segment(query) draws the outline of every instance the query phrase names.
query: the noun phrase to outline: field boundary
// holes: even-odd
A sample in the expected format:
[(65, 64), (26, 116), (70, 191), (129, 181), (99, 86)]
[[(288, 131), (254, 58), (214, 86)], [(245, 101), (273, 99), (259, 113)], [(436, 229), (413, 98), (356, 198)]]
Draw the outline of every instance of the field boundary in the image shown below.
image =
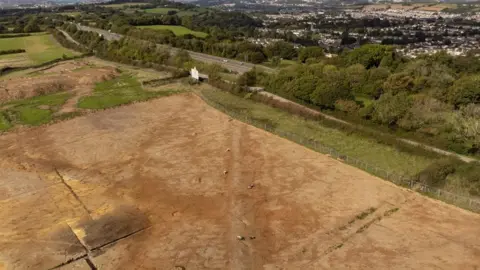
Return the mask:
[(40, 64), (27, 66), (15, 67), (5, 66), (7, 67), (0, 68), (0, 77), (6, 75), (10, 73), (19, 71), (23, 70), (40, 68), (50, 66), (50, 65), (66, 61), (78, 59), (88, 56), (92, 55), (88, 53), (85, 54), (83, 54), (75, 56), (64, 58), (59, 58)]
[(264, 130), (268, 132), (279, 136), (304, 146), (322, 154), (326, 154), (343, 162), (363, 170), (371, 174), (402, 187), (408, 188), (428, 196), (480, 214), (480, 201), (469, 197), (457, 194), (438, 188), (429, 186), (415, 180), (414, 178), (399, 174), (393, 171), (385, 170), (356, 158), (345, 155), (332, 148), (304, 135), (283, 131), (264, 122), (259, 121), (245, 114), (233, 111), (221, 104), (209, 99), (199, 92), (194, 93), (210, 106), (240, 121)]

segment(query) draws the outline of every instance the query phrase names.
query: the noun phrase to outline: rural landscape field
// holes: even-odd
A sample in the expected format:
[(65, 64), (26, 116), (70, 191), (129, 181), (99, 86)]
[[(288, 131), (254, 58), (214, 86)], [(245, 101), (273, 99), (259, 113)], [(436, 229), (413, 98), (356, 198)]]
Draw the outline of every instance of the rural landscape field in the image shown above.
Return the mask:
[[(10, 95), (1, 97), (3, 113), (10, 131), (0, 137), (1, 159), (0, 217), (3, 221), (0, 264), (4, 269), (206, 269), (344, 269), (348, 268), (361, 269), (474, 269), (480, 266), (480, 245), (473, 236), (480, 234), (479, 216), (396, 186), (337, 160), (235, 120), (211, 107), (194, 93), (213, 99), (222, 95), (209, 85), (191, 85), (175, 82), (152, 88), (144, 87), (142, 82), (169, 77), (168, 73), (120, 65), (91, 58), (63, 62), (38, 70), (29, 70), (11, 74), (0, 83), (9, 83)], [(66, 89), (39, 96), (35, 89), (58, 83)], [(133, 101), (145, 101), (131, 105), (97, 111)], [(27, 128), (45, 123), (54, 124)]]
[(150, 25), (148, 26), (142, 26), (139, 28), (158, 30), (169, 30), (173, 32), (176, 36), (181, 36), (189, 34), (198, 37), (203, 38), (207, 36), (208, 34), (203, 32), (195, 31), (193, 31), (185, 27), (181, 26), (161, 25)]
[[(0, 270), (32, 269), (93, 270), (139, 269), (183, 270), (200, 269), (270, 270), (365, 269), (437, 269), (480, 270), (480, 121), (479, 60), (471, 55), (450, 56), (443, 52), (408, 58), (388, 44), (373, 43), (355, 47), (351, 43), (339, 50), (319, 46), (317, 38), (351, 24), (366, 31), (403, 25), (393, 21), (349, 17), (343, 20), (330, 13), (317, 13), (317, 23), (307, 22), (314, 17), (272, 12), (265, 1), (265, 11), (245, 12), (253, 2), (234, 11), (167, 1), (117, 1), (82, 5), (0, 10), (0, 75)], [(433, 13), (470, 6), (442, 3), (397, 3), (335, 7), (328, 11), (367, 14), (383, 11)], [(311, 33), (295, 37), (295, 27), (309, 27)], [(353, 41), (348, 32), (341, 33), (341, 43)], [(224, 4), (224, 9), (234, 9), (236, 5)], [(292, 29), (283, 32), (283, 23)], [(321, 33), (314, 27), (325, 27)]]
[(56, 59), (64, 57), (62, 56), (69, 57), (79, 54), (75, 52), (64, 48), (55, 42), (52, 36), (45, 33), (41, 33), (28, 36), (5, 38), (0, 38), (0, 51), (8, 50), (25, 49), (24, 53), (0, 55), (0, 68), (7, 66), (26, 66), (34, 64), (41, 64)]

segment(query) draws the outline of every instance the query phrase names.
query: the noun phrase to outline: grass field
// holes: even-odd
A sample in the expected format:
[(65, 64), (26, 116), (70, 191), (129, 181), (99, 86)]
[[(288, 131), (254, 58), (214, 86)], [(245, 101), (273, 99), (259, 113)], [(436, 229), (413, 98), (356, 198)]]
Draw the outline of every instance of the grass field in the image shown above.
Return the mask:
[(68, 16), (72, 17), (75, 17), (81, 14), (81, 12), (62, 12), (58, 14)]
[(93, 95), (81, 98), (78, 104), (78, 107), (84, 109), (102, 109), (109, 108), (124, 104), (128, 104), (137, 101), (144, 101), (152, 98), (171, 94), (177, 91), (172, 91), (152, 92), (146, 91), (142, 88), (141, 84), (136, 78), (129, 74), (124, 74), (114, 79), (96, 84)]
[(145, 11), (146, 13), (161, 14), (167, 14), (167, 12), (173, 10), (178, 12), (180, 10), (176, 8), (152, 8), (150, 9), (146, 9)]
[(154, 14), (167, 14), (168, 11), (173, 10), (177, 11), (176, 15), (180, 17), (185, 16), (191, 16), (198, 13), (206, 10), (207, 9), (197, 8), (199, 9), (189, 10), (181, 10), (174, 8), (153, 8), (151, 9), (145, 9), (146, 14), (147, 13)]
[(266, 62), (262, 63), (262, 65), (272, 68), (284, 68), (298, 63), (296, 61), (283, 59), (279, 62), (281, 63), (277, 66), (274, 66), (270, 60)]
[(54, 119), (53, 115), (66, 101), (71, 95), (67, 93), (56, 93), (52, 94), (46, 95), (36, 97), (12, 101), (1, 105), (0, 106), (7, 109), (0, 110), (0, 131), (5, 131), (17, 124), (33, 126), (41, 125), (49, 122)]
[(139, 26), (139, 28), (143, 28), (157, 30), (169, 30), (173, 32), (176, 36), (182, 36), (188, 34), (190, 34), (197, 37), (204, 38), (209, 34), (206, 33), (197, 31), (193, 31), (187, 28), (182, 26), (162, 25), (151, 25), (147, 26)]
[[(31, 36), (0, 39), (0, 50), (26, 49), (26, 53), (22, 54), (14, 54), (5, 56), (0, 60), (8, 60), (11, 56), (11, 58), (15, 58), (20, 55), (24, 55), (32, 64), (39, 64), (47, 62), (55, 59), (60, 58), (64, 55), (69, 57), (79, 54), (75, 52), (67, 49), (56, 43), (52, 36), (47, 34), (40, 34)], [(5, 63), (1, 63), (5, 65)]]
[(374, 139), (369, 139), (355, 134), (351, 134), (337, 129), (323, 126), (318, 122), (297, 117), (287, 112), (244, 98), (221, 91), (215, 90), (201, 91), (205, 97), (213, 102), (225, 107), (235, 113), (239, 113), (247, 115), (258, 122), (263, 122), (279, 131), (300, 134), (305, 137), (313, 139), (321, 143), (326, 146), (333, 148), (344, 155), (358, 159), (382, 169), (400, 174), (411, 176), (419, 172), (433, 162), (436, 159), (398, 151), (396, 148), (379, 143)]

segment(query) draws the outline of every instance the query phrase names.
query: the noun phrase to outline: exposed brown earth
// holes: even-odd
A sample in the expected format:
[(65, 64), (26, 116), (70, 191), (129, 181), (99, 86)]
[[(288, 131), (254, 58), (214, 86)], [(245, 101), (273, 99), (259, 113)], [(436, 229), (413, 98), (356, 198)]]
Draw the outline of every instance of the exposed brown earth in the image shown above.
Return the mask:
[(28, 65), (32, 62), (25, 53), (19, 53), (17, 54), (9, 55), (9, 57), (8, 58), (0, 59), (0, 68), (9, 67), (19, 67)]
[(51, 125), (0, 136), (0, 268), (15, 269), (154, 269), (475, 269), (480, 268), (480, 216), (402, 189), (353, 167), (232, 119), (208, 106), (192, 94), (173, 96), (103, 111)]
[(17, 77), (8, 79), (0, 80), (0, 102), (5, 102), (16, 99), (26, 98), (59, 91), (67, 91), (75, 93), (75, 100), (91, 92), (95, 83), (114, 78), (118, 73), (114, 67), (101, 67), (89, 66), (89, 62), (82, 60), (78, 61), (69, 61), (60, 63), (47, 68), (35, 71), (28, 76)]

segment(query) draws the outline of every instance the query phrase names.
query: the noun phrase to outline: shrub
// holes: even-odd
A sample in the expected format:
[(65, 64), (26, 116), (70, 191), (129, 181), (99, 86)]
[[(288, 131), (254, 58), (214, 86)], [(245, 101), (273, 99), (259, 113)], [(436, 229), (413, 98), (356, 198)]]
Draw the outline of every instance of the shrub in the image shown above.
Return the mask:
[(442, 187), (445, 183), (447, 176), (455, 172), (457, 167), (461, 165), (461, 161), (451, 158), (441, 159), (433, 163), (416, 175), (416, 180), (424, 184), (437, 187)]
[(335, 109), (348, 113), (357, 113), (360, 108), (360, 107), (355, 101), (351, 100), (337, 100), (335, 103)]

